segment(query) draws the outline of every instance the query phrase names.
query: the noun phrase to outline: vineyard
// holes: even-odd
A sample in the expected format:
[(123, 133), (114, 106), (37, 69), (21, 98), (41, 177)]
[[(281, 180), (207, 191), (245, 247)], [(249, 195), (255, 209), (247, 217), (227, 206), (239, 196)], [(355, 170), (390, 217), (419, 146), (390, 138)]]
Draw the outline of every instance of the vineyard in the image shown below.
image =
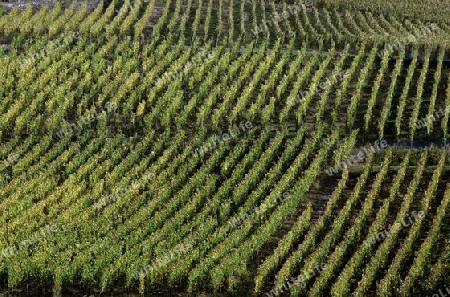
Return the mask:
[(114, 0), (97, 3), (54, 1), (37, 6), (30, 3), (0, 5), (0, 294), (7, 296), (233, 296), (426, 296), (450, 291), (450, 38), (450, 23), (445, 19), (450, 5), (441, 1), (295, 0)]

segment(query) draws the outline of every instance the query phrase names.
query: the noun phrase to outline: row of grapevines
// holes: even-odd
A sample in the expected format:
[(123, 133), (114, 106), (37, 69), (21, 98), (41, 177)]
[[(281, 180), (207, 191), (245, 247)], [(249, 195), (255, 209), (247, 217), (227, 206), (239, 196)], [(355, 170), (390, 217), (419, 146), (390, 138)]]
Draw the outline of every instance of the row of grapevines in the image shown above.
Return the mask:
[(426, 75), (428, 70), (429, 65), (429, 61), (431, 53), (431, 48), (427, 47), (425, 52), (424, 63), (420, 73), (419, 78), (417, 82), (417, 94), (414, 100), (414, 105), (412, 113), (410, 119), (409, 123), (410, 133), (410, 139), (413, 139), (415, 132), (417, 126), (416, 125), (418, 118), (420, 110), (421, 102), (422, 102), (423, 88), (425, 84)]
[(415, 46), (413, 49), (413, 58), (408, 68), (408, 69), (405, 81), (401, 95), (399, 100), (399, 104), (397, 107), (397, 115), (395, 123), (396, 127), (396, 134), (398, 137), (401, 133), (401, 123), (406, 105), (406, 98), (407, 98), (414, 72), (417, 64), (418, 54), (418, 50)]

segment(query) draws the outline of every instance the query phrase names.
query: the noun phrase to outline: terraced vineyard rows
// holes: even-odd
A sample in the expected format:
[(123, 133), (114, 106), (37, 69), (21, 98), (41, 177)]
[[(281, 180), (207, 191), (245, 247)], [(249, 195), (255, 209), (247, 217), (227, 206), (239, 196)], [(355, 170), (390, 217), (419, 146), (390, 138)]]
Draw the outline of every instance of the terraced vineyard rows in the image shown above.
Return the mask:
[(9, 45), (0, 51), (0, 281), (3, 292), (35, 285), (64, 296), (75, 287), (76, 294), (123, 291), (162, 296), (174, 293), (243, 296), (419, 296), (435, 293), (449, 283), (450, 260), (448, 242), (450, 211), (448, 124), (450, 97), (447, 38), (450, 28), (446, 21), (430, 23), (425, 19), (409, 20), (362, 10), (332, 8), (321, 1), (299, 4), (264, 2), (257, 0), (166, 0), (122, 1), (102, 2), (91, 12), (86, 4), (64, 6), (61, 2), (38, 9), (16, 7), (0, 16), (0, 42)]

